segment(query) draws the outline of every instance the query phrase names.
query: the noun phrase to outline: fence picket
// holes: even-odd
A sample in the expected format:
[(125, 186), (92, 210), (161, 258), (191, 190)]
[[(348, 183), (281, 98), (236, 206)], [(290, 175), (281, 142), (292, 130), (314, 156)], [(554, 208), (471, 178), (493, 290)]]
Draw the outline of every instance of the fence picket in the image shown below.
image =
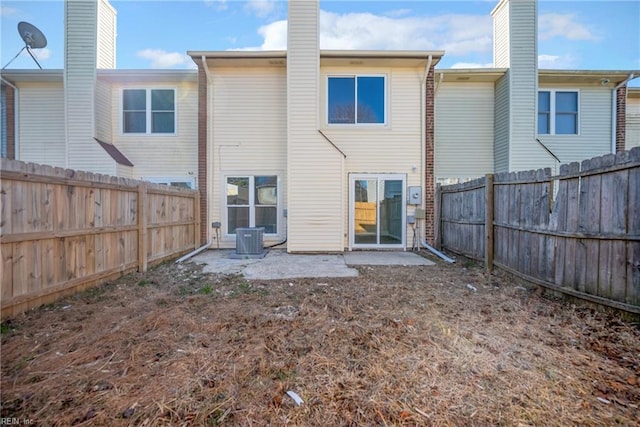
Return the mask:
[[(143, 237), (153, 227), (167, 236), (158, 247), (151, 247), (141, 253), (144, 263), (158, 261), (184, 253), (195, 248), (198, 229), (196, 225), (197, 191), (171, 188), (155, 184), (148, 184), (152, 195), (138, 203), (138, 181), (2, 159), (0, 170), (1, 186), (0, 257), (2, 264), (1, 281), (1, 309), (2, 317), (19, 313), (29, 308), (53, 301), (59, 296), (103, 282), (139, 266), (139, 224), (143, 225)], [(139, 215), (140, 206), (149, 205), (149, 197), (161, 197), (166, 205), (162, 207), (163, 219), (161, 223), (150, 223), (147, 215)]]
[[(585, 299), (640, 314), (640, 147), (630, 151), (563, 165), (558, 176), (552, 177), (550, 169), (512, 173), (502, 173), (492, 176), (493, 184), (486, 180), (440, 187), (441, 198), (440, 211), (442, 248), (480, 260), (486, 260), (487, 269), (497, 266), (535, 283)], [(475, 226), (492, 220), (493, 226), (486, 225), (486, 230), (494, 230), (481, 235)], [(493, 188), (491, 195), (486, 194), (484, 207), (478, 204), (480, 195), (487, 188)], [(493, 263), (489, 264), (488, 246), (493, 248)], [(558, 191), (552, 203), (556, 180)]]

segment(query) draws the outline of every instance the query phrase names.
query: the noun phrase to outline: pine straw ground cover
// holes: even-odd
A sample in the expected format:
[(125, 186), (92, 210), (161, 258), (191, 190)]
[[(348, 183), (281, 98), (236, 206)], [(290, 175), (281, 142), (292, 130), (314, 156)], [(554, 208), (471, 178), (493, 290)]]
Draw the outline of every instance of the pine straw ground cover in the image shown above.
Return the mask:
[[(638, 326), (611, 315), (546, 298), (499, 275), (487, 278), (480, 267), (463, 263), (425, 267), (360, 267), (360, 278), (269, 281), (246, 281), (242, 277), (201, 274), (201, 266), (164, 264), (145, 274), (128, 275), (116, 281), (9, 320), (2, 324), (2, 416), (28, 419), (39, 425), (234, 425), (359, 426), (382, 425), (546, 425), (637, 425), (640, 419), (640, 333)], [(291, 389), (305, 401), (299, 407), (286, 393)]]

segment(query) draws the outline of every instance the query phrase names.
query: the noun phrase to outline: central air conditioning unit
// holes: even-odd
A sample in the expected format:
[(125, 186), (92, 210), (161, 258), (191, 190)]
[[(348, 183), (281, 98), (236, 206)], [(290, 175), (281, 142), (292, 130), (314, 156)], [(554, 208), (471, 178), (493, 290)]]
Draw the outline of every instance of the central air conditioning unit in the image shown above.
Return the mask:
[(264, 235), (264, 227), (254, 227), (250, 228), (236, 228), (236, 255), (262, 255), (264, 251), (263, 237)]

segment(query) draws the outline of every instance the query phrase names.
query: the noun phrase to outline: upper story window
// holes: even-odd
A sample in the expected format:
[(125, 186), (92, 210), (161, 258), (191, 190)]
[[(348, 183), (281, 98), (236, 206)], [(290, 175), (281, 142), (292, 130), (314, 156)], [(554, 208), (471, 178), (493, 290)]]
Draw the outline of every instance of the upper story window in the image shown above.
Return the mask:
[(122, 133), (171, 134), (175, 133), (175, 89), (124, 89), (122, 93)]
[(538, 134), (563, 135), (577, 135), (578, 131), (579, 95), (578, 91), (554, 90), (540, 90), (538, 94)]
[(386, 85), (384, 76), (329, 76), (328, 81), (328, 107), (327, 115), (329, 124), (386, 124)]

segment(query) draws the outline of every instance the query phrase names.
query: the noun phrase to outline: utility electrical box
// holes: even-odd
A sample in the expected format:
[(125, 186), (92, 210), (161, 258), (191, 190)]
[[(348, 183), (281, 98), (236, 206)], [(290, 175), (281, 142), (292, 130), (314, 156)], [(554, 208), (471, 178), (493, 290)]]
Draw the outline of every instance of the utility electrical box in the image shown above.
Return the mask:
[(421, 205), (422, 203), (422, 190), (420, 186), (411, 186), (409, 187), (408, 188), (408, 201), (407, 203), (411, 205)]

